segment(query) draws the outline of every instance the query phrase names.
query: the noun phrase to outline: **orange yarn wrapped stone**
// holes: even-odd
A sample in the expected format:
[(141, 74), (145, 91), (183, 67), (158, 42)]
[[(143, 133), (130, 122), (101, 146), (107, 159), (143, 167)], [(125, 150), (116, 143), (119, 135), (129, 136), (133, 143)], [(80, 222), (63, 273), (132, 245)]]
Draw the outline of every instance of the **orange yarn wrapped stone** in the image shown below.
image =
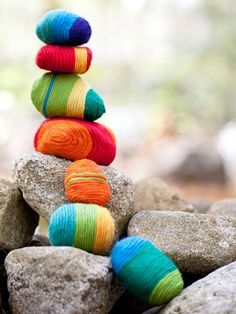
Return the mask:
[(90, 122), (82, 120), (67, 118), (51, 118), (44, 121), (39, 128), (34, 139), (34, 146), (37, 151), (45, 154), (52, 155), (74, 161), (87, 158), (94, 161), (98, 164), (107, 166), (114, 160), (116, 153), (116, 146), (115, 137), (111, 130), (101, 124), (94, 122)]
[(96, 163), (92, 161), (87, 159), (82, 159), (84, 160), (79, 160), (72, 163), (67, 167), (65, 179), (64, 183), (65, 185), (66, 195), (68, 200), (73, 203), (91, 203), (103, 206), (107, 204), (110, 198), (110, 188), (107, 181), (106, 177), (103, 171)]

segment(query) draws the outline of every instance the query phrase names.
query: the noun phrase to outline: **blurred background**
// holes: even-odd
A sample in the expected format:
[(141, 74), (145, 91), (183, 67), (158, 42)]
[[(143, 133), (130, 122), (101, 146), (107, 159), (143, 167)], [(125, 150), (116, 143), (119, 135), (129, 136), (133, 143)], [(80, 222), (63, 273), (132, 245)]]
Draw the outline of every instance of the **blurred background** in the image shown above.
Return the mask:
[(176, 187), (189, 198), (212, 199), (234, 196), (236, 191), (236, 0), (118, 0), (114, 1), (96, 0), (20, 0), (0, 1), (0, 176), (9, 179), (12, 162), (22, 154), (33, 149), (32, 145), (34, 134), (43, 119), (33, 106), (30, 99), (31, 86), (34, 80), (44, 73), (35, 66), (34, 59), (39, 48), (43, 45), (35, 36), (35, 25), (45, 12), (51, 9), (60, 8), (71, 10), (88, 19), (93, 29), (93, 34), (88, 46), (93, 50), (94, 56), (92, 67), (84, 77), (103, 97), (106, 103), (107, 113), (98, 121), (111, 127), (117, 136), (118, 154), (113, 165), (136, 181), (153, 175), (162, 177)]

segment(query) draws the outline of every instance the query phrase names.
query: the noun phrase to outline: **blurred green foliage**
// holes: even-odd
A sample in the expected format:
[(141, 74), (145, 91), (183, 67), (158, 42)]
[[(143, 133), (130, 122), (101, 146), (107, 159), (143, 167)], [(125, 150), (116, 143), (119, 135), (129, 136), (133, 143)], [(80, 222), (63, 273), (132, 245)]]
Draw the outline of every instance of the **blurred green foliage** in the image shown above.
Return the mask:
[[(86, 0), (86, 3), (78, 2), (77, 6), (71, 1), (64, 1), (54, 0), (27, 2), (30, 8), (24, 7), (19, 15), (12, 15), (17, 3), (19, 9), (19, 1), (10, 0), (9, 2), (0, 2), (1, 31), (0, 39), (3, 44), (0, 53), (0, 90), (7, 90), (12, 92), (15, 96), (19, 105), (24, 106), (29, 103), (29, 93), (31, 84), (37, 73), (33, 65), (33, 58), (40, 44), (33, 41), (34, 24), (45, 11), (59, 7), (67, 9), (78, 9), (79, 4), (86, 16), (92, 15), (100, 30), (108, 33), (100, 34), (99, 38), (105, 40), (93, 44), (105, 47), (99, 51), (100, 58), (94, 60), (93, 67), (87, 77), (105, 96), (108, 103), (121, 106), (135, 103), (137, 108), (146, 107), (154, 117), (158, 108), (164, 108), (169, 110), (173, 116), (179, 130), (184, 132), (190, 128), (204, 129), (213, 132), (219, 128), (226, 122), (235, 118), (236, 114), (236, 78), (235, 74), (236, 56), (236, 1), (224, 0), (201, 0), (190, 1), (191, 5), (186, 1), (160, 1), (150, 0), (142, 1), (141, 9), (137, 10), (134, 2), (133, 7), (127, 9), (123, 1)], [(133, 54), (127, 57), (114, 56), (114, 61), (111, 51), (116, 51), (115, 44), (120, 50), (127, 45), (132, 48)], [(20, 26), (22, 33), (20, 38), (14, 38), (14, 32)], [(24, 46), (27, 40), (26, 52), (21, 48), (17, 59), (19, 45)], [(15, 51), (11, 51), (14, 46), (11, 42), (17, 39)], [(164, 23), (160, 24), (158, 20), (163, 14)], [(114, 50), (105, 51), (111, 45)], [(163, 41), (158, 42), (163, 33)], [(111, 54), (107, 61), (107, 53)], [(149, 32), (153, 33), (149, 39)], [(160, 54), (160, 45), (163, 52)], [(130, 36), (126, 35), (126, 29)]]

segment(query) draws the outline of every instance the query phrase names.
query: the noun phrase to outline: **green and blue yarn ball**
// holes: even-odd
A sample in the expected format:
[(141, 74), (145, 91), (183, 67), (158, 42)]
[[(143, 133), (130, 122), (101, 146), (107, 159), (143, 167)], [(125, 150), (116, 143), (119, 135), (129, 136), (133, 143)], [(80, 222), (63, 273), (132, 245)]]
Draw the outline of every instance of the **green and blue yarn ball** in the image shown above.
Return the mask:
[(183, 279), (176, 265), (161, 251), (154, 246), (152, 242), (137, 236), (132, 236), (121, 240), (114, 245), (111, 256), (112, 266), (115, 273), (123, 285), (129, 292), (145, 302), (156, 305), (160, 305), (168, 302), (182, 291), (183, 287)]
[(115, 230), (114, 221), (109, 211), (104, 207), (92, 204), (72, 203), (74, 204), (69, 203), (61, 206), (55, 210), (50, 219), (49, 226), (49, 237), (50, 241), (53, 246), (72, 246), (95, 254), (104, 255), (108, 254), (114, 241), (115, 235)]
[(31, 98), (33, 103), (36, 108), (45, 118), (52, 117), (69, 117), (86, 120), (93, 121), (101, 117), (105, 111), (105, 106), (103, 101), (99, 94), (81, 77), (73, 73), (63, 73), (47, 72), (40, 78), (34, 82), (31, 93)]

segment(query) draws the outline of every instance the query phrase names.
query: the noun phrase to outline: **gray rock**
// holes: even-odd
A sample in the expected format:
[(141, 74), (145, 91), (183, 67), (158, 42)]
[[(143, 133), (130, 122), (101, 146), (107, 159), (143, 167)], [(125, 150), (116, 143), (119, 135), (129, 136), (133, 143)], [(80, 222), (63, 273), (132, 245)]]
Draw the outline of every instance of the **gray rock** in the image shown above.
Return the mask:
[(128, 235), (138, 235), (153, 241), (156, 246), (167, 254), (177, 265), (183, 273), (188, 273), (196, 275), (206, 274), (220, 267), (230, 263), (236, 260), (236, 219), (224, 216), (216, 216), (204, 214), (193, 214), (181, 212), (142, 211), (133, 216), (129, 224)]
[(29, 247), (21, 249), (15, 250), (8, 254), (5, 261), (5, 266), (8, 278), (9, 302), (13, 313), (36, 314), (70, 314), (74, 313), (79, 314), (85, 314), (89, 313), (100, 314), (107, 314), (124, 290), (114, 277), (109, 258), (93, 255), (81, 250), (69, 247)]
[(179, 211), (194, 212), (194, 208), (188, 201), (184, 200), (184, 198), (174, 191), (170, 189), (168, 185), (158, 177), (152, 177), (139, 181), (135, 186), (135, 211), (146, 210), (161, 210), (168, 211), (172, 210), (175, 211)]
[(177, 140), (173, 141), (173, 143), (160, 151), (159, 150), (155, 160), (155, 168), (154, 173), (166, 178), (182, 181), (189, 183), (190, 181), (205, 182), (210, 182), (223, 184), (227, 181), (227, 176), (223, 160), (221, 156), (211, 141), (199, 140), (191, 138), (180, 138)]
[(195, 200), (190, 200), (191, 203), (197, 211), (199, 213), (206, 213), (210, 208), (213, 203), (213, 201), (206, 200), (194, 199)]
[[(49, 221), (51, 215), (57, 207), (67, 202), (64, 187), (64, 179), (66, 167), (71, 163), (69, 161), (55, 157), (34, 152), (29, 152), (14, 163), (12, 174), (13, 179), (15, 183), (22, 192), (25, 200), (35, 211), (47, 221)], [(134, 206), (134, 188), (131, 180), (112, 167), (102, 167), (107, 177), (111, 189), (112, 195), (111, 199), (107, 206), (116, 222), (118, 232), (121, 234), (124, 230), (133, 214)]]
[(231, 217), (236, 218), (236, 199), (222, 199), (222, 200), (215, 202), (210, 208), (208, 212), (209, 214), (216, 215), (223, 215)]
[(155, 307), (153, 308), (152, 308), (149, 310), (142, 313), (143, 314), (155, 314), (159, 313), (159, 312), (162, 307)]
[(11, 183), (7, 181), (0, 179), (0, 250), (7, 251), (22, 247), (29, 243), (31, 240), (38, 223), (38, 216), (25, 202), (19, 190)]
[(40, 234), (34, 234), (34, 235), (29, 245), (30, 246), (51, 246), (50, 242), (47, 236)]
[(183, 314), (236, 314), (236, 262), (234, 262), (213, 272), (212, 273), (183, 290), (181, 294), (174, 299), (168, 304), (159, 312), (154, 312), (160, 314), (172, 314), (176, 313)]

